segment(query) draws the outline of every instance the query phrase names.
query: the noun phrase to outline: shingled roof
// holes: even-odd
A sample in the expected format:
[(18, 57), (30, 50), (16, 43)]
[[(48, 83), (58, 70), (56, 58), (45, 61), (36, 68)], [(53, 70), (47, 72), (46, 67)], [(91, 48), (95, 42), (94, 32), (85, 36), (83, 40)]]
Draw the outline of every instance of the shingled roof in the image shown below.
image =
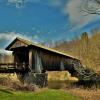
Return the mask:
[[(63, 53), (59, 51), (55, 50), (51, 48), (49, 48), (45, 46), (31, 42), (32, 41), (26, 40), (18, 37), (10, 43), (5, 49), (11, 51), (10, 48), (16, 41), (17, 40), (18, 40), (23, 43), (27, 45), (28, 46), (33, 46), (44, 49), (45, 50), (47, 50), (51, 52), (65, 56), (68, 56), (76, 59), (76, 57), (74, 57), (65, 53)], [(78, 59), (78, 58), (77, 57), (77, 59)]]

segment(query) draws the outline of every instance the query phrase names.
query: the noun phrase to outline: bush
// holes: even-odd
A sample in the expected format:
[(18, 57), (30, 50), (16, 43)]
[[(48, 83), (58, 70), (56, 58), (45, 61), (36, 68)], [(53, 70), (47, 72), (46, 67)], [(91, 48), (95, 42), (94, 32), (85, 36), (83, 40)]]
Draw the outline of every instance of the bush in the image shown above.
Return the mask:
[(38, 89), (37, 86), (36, 86), (32, 84), (25, 84), (13, 82), (12, 86), (9, 88), (11, 88), (18, 91), (36, 91)]
[(33, 84), (24, 84), (19, 81), (15, 81), (14, 79), (14, 81), (8, 78), (4, 77), (0, 77), (0, 85), (3, 86), (10, 88), (11, 90), (24, 91), (35, 91), (39, 88), (35, 85)]

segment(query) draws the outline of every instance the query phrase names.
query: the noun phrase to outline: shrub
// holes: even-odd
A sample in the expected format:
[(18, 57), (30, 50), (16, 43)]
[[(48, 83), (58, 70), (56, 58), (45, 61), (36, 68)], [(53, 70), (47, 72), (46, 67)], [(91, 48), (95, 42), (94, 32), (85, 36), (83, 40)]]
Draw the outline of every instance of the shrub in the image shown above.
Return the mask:
[(10, 88), (11, 90), (24, 91), (34, 91), (38, 90), (38, 87), (36, 85), (32, 84), (24, 84), (19, 81), (12, 80), (9, 78), (4, 77), (0, 77), (0, 85), (3, 86)]

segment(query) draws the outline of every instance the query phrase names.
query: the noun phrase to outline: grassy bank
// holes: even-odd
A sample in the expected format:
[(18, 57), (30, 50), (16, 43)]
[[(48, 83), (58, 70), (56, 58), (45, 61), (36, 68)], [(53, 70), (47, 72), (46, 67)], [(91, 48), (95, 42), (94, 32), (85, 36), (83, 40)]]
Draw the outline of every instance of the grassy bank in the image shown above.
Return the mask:
[[(0, 100), (14, 100), (12, 99), (17, 100), (100, 100), (100, 90), (99, 88), (95, 88), (94, 86), (91, 88), (86, 88), (78, 86), (71, 84), (75, 81), (78, 81), (73, 77), (71, 77), (68, 73), (64, 72), (52, 72), (48, 73), (48, 89), (41, 89), (34, 85), (24, 84), (20, 83), (17, 78), (13, 75), (7, 75), (5, 76), (4, 74), (0, 75)], [(77, 97), (81, 97), (81, 99), (79, 98)], [(10, 91), (11, 90), (13, 91)], [(19, 91), (21, 92), (18, 92)], [(28, 92), (25, 92), (26, 91)]]
[(81, 100), (79, 98), (74, 96), (69, 93), (67, 93), (61, 90), (57, 90), (49, 89), (42, 90), (38, 92), (17, 92), (11, 91), (4, 89), (0, 89), (0, 99), (3, 100)]

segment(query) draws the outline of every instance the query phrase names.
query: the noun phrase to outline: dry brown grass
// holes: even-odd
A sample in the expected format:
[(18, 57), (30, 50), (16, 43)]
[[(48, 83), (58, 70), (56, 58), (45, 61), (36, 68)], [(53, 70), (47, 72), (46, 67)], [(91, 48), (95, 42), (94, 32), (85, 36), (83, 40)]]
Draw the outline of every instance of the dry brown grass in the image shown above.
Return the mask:
[(24, 84), (18, 80), (16, 75), (6, 74), (0, 74), (0, 86), (2, 87), (3, 86), (12, 90), (21, 91), (37, 91), (38, 89), (38, 87), (32, 84)]
[[(73, 83), (75, 80), (75, 78), (70, 76), (71, 75), (67, 72), (49, 72), (48, 75), (48, 88), (57, 89), (62, 89), (66, 91), (67, 92), (71, 93), (71, 94), (82, 98), (82, 100), (100, 100), (100, 89), (96, 89), (95, 87), (90, 89), (89, 88), (85, 89), (83, 87), (79, 87), (79, 88), (75, 86), (74, 86), (70, 83)], [(4, 75), (0, 75), (3, 77), (0, 77), (0, 85), (8, 87), (10, 89), (20, 91), (40, 91), (44, 89), (39, 89), (37, 86), (30, 84), (31, 85), (27, 84), (22, 84), (22, 83), (18, 81), (18, 78), (16, 81), (16, 78), (11, 78), (13, 79), (9, 78), (14, 76), (6, 75), (6, 76)], [(69, 80), (70, 79), (72, 80)]]
[(0, 74), (0, 78), (8, 78), (14, 81), (19, 81), (16, 74), (15, 73), (11, 74), (7, 73), (9, 74), (1, 73)]
[(72, 94), (82, 98), (82, 100), (100, 100), (100, 89), (90, 89), (76, 88), (69, 88), (64, 90)]
[(76, 82), (76, 78), (72, 77), (71, 76), (68, 72), (64, 71), (66, 72), (49, 72), (48, 75), (48, 88), (57, 89), (63, 89), (67, 92), (71, 93), (71, 94), (82, 98), (82, 100), (100, 100), (100, 89), (98, 89), (94, 86), (90, 88), (86, 88), (82, 87), (83, 86), (77, 87), (78, 86), (71, 84), (74, 82)]
[(83, 99), (81, 100), (100, 100), (100, 89), (98, 89), (94, 87), (90, 88), (86, 88), (80, 87), (79, 88), (67, 81), (61, 81), (57, 80), (59, 81), (52, 81), (48, 83), (48, 88), (57, 89), (62, 89), (69, 93), (71, 93), (71, 94), (79, 97)]
[(70, 73), (67, 71), (55, 71), (51, 72), (48, 72), (48, 81), (53, 81), (57, 80), (64, 81), (70, 81), (77, 82), (78, 80), (78, 78), (74, 77), (72, 77)]

